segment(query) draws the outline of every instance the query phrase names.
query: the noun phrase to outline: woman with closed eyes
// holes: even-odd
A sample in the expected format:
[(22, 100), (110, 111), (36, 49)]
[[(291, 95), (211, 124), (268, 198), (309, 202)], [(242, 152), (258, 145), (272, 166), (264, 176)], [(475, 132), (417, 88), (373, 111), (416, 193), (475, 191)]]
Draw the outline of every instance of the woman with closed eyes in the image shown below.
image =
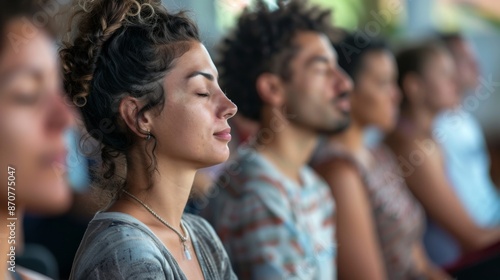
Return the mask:
[(82, 2), (75, 15), (77, 31), (61, 51), (64, 70), (65, 87), (70, 98), (81, 111), (87, 131), (100, 143), (103, 168), (99, 184), (112, 198), (105, 209), (97, 213), (89, 225), (74, 261), (71, 279), (235, 279), (227, 255), (213, 229), (201, 218), (183, 213), (197, 169), (224, 162), (229, 156), (230, 129), (227, 122), (236, 112), (236, 107), (224, 94), (217, 83), (218, 73), (206, 49), (200, 41), (196, 25), (184, 13), (170, 14), (157, 0), (97, 0)]

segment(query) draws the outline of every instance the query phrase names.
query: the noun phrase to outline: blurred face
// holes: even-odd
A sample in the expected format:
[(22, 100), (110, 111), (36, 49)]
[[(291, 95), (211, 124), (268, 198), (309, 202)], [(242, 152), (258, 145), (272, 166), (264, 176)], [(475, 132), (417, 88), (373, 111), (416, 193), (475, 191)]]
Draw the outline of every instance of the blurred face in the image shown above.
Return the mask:
[(290, 122), (316, 132), (329, 134), (341, 131), (347, 127), (349, 120), (350, 105), (346, 94), (352, 89), (352, 82), (337, 65), (336, 53), (335, 52), (326, 36), (317, 33), (309, 32), (300, 32), (292, 42), (300, 49), (290, 64), (292, 75), (291, 81), (286, 84), (287, 100), (285, 109)]
[(384, 51), (374, 51), (365, 55), (362, 62), (362, 68), (357, 77), (351, 97), (352, 115), (354, 121), (362, 126), (374, 125), (386, 132), (392, 130), (396, 123), (399, 105), (401, 99), (397, 83), (397, 73), (395, 59), (391, 53)]
[[(0, 54), (0, 162), (1, 169), (0, 178), (2, 184), (7, 185), (7, 168), (12, 165), (15, 169), (15, 202), (18, 207), (22, 205), (32, 211), (48, 213), (53, 212), (58, 212), (68, 207), (71, 200), (70, 192), (65, 179), (65, 164), (66, 150), (63, 135), (71, 119), (70, 113), (63, 101), (55, 46), (43, 32), (39, 31), (36, 35), (15, 49), (8, 45), (3, 48)], [(22, 34), (22, 24), (15, 22), (7, 27), (7, 32)], [(0, 194), (0, 200), (5, 201), (7, 194), (6, 187)]]
[(421, 89), (422, 101), (425, 107), (429, 109), (433, 112), (439, 112), (446, 109), (454, 107), (459, 102), (456, 83), (456, 76), (455, 65), (452, 56), (445, 52), (438, 52), (431, 57), (424, 67), (421, 83)]
[(158, 138), (158, 144), (157, 151), (158, 157), (166, 157), (199, 168), (217, 164), (227, 160), (229, 153), (228, 143), (231, 139), (229, 126), (227, 120), (236, 114), (237, 108), (225, 95), (220, 88), (217, 81), (218, 73), (205, 47), (200, 42), (193, 42), (189, 51), (177, 59), (175, 66), (166, 76), (164, 81), (165, 97), (165, 105), (159, 117), (156, 119), (151, 133)]
[(457, 40), (451, 44), (451, 50), (456, 66), (457, 76), (456, 76), (459, 89), (461, 95), (464, 91), (471, 90), (477, 86), (479, 73), (478, 67), (473, 51), (471, 47), (466, 41), (462, 40)]

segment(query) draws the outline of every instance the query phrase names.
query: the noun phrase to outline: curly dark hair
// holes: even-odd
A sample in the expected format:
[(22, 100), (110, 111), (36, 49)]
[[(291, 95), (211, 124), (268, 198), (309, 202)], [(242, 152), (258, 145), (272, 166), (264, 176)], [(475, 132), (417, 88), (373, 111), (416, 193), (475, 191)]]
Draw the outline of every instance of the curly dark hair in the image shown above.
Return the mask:
[[(174, 60), (189, 50), (189, 42), (200, 41), (198, 29), (195, 23), (182, 12), (171, 14), (161, 4), (161, 0), (95, 0), (93, 1), (80, 1), (72, 20), (76, 22), (77, 30), (61, 50), (60, 54), (63, 64), (64, 88), (70, 98), (80, 110), (88, 134), (99, 142), (103, 166), (101, 175), (106, 182), (105, 186), (113, 186), (111, 190), (115, 196), (120, 190), (115, 187), (123, 184), (110, 184), (111, 179), (123, 179), (122, 174), (118, 174), (117, 167), (126, 168), (126, 153), (133, 144), (132, 132), (122, 121), (117, 108), (124, 96), (131, 96), (145, 101), (145, 105), (140, 110), (137, 118), (146, 111), (156, 109), (159, 113), (163, 108), (165, 98), (162, 83), (164, 76), (173, 66)], [(153, 146), (150, 156), (151, 164), (147, 170), (152, 173), (156, 170), (156, 159), (155, 154), (156, 138), (151, 134)], [(144, 135), (148, 133), (139, 129)]]
[(220, 60), (216, 63), (220, 74), (220, 84), (222, 88), (238, 107), (239, 111), (246, 117), (255, 120), (260, 120), (262, 101), (257, 93), (255, 84), (258, 77), (264, 73), (275, 73), (285, 80), (289, 80), (292, 74), (289, 68), (289, 63), (293, 58), (297, 51), (292, 42), (298, 32), (311, 31), (324, 34), (333, 39), (336, 32), (331, 23), (331, 11), (322, 9), (316, 6), (309, 7), (307, 1), (300, 0), (284, 1), (279, 1), (277, 10), (271, 10), (263, 0), (259, 0), (256, 5), (255, 10), (251, 8), (246, 8), (238, 21), (234, 31), (226, 38), (222, 42), (218, 49)]

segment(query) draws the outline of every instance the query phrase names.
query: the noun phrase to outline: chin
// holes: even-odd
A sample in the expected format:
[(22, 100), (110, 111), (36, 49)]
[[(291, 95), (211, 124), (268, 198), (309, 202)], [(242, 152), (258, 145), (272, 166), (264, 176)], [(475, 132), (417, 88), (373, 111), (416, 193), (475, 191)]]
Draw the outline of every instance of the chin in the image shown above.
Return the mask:
[(218, 157), (215, 157), (210, 165), (211, 166), (219, 164), (227, 161), (229, 157), (229, 153), (225, 154), (220, 154), (216, 156)]
[(26, 210), (31, 213), (43, 215), (54, 215), (61, 214), (67, 211), (71, 207), (73, 200), (72, 193), (66, 181), (60, 180), (50, 184), (46, 183), (42, 185), (35, 185), (36, 191), (30, 192), (31, 196), (26, 201)]
[(395, 129), (396, 125), (396, 121), (395, 123), (392, 119), (391, 121), (384, 124), (378, 126), (379, 129), (384, 133), (388, 133), (392, 132)]
[(197, 169), (205, 168), (220, 164), (221, 163), (226, 162), (229, 157), (229, 151), (226, 152), (214, 153), (214, 155), (206, 158), (198, 163)]

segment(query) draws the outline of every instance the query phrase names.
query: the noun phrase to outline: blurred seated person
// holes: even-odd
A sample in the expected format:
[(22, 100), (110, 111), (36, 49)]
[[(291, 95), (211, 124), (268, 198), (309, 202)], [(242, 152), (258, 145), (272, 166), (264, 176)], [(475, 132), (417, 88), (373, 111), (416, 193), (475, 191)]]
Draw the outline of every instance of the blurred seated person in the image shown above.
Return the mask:
[(397, 59), (399, 74), (398, 82), (403, 96), (399, 120), (395, 130), (387, 137), (386, 142), (398, 157), (406, 182), (410, 189), (423, 206), (428, 218), (442, 228), (458, 242), (461, 252), (470, 252), (484, 248), (500, 240), (500, 228), (489, 229), (481, 227), (469, 214), (457, 195), (447, 174), (441, 146), (437, 143), (433, 135), (433, 124), (439, 113), (457, 104), (458, 97), (455, 72), (456, 66), (448, 50), (438, 42), (427, 42), (422, 44), (406, 48), (398, 54)]
[[(485, 91), (489, 88), (479, 88), (479, 78), (478, 67), (471, 46), (460, 34), (447, 34), (441, 36), (444, 45), (451, 54), (456, 66), (456, 72), (455, 83), (457, 87), (458, 98), (456, 103), (438, 116), (434, 124), (434, 136), (442, 150), (445, 166), (445, 170), (451, 186), (465, 209), (476, 224), (483, 227), (493, 227), (500, 226), (500, 193), (493, 183), (489, 173), (490, 169), (490, 161), (483, 134), (479, 123), (461, 102), (463, 100), (472, 94), (483, 94), (474, 90)], [(435, 223), (431, 221), (427, 229), (424, 240), (430, 257), (436, 263), (442, 265), (450, 264), (461, 255), (460, 247), (456, 239)]]
[[(328, 138), (319, 148), (313, 164), (315, 168), (326, 180), (329, 184), (337, 204), (337, 222), (339, 279), (447, 279), (447, 275), (432, 265), (425, 253), (422, 242), (425, 218), (421, 205), (412, 195), (404, 181), (395, 156), (385, 145), (381, 144), (370, 149), (364, 143), (366, 127), (374, 126), (385, 132), (392, 130), (396, 124), (400, 99), (400, 93), (396, 82), (397, 72), (395, 58), (385, 43), (377, 39), (371, 39), (360, 46), (356, 43), (360, 34), (347, 35), (336, 47), (340, 65), (354, 81), (354, 88), (351, 94), (351, 124), (345, 132)], [(349, 51), (356, 47), (356, 52)]]
[(269, 9), (265, 1), (259, 0), (255, 9), (248, 9), (243, 12), (233, 33), (222, 41), (220, 56), (224, 59), (219, 63), (221, 84), (244, 116), (260, 124), (260, 129), (253, 141), (238, 148), (235, 158), (226, 163), (227, 167), (214, 186), (215, 193), (203, 214), (218, 233), (227, 251), (238, 279), (336, 279), (335, 205), (327, 184), (307, 164), (322, 133), (336, 133), (346, 128), (349, 117), (349, 101), (345, 97), (352, 87), (351, 81), (338, 66), (337, 57), (328, 36), (334, 32), (329, 12), (302, 0), (278, 1), (278, 9)]
[[(0, 6), (0, 31), (1, 35), (0, 56), (0, 155), (0, 180), (6, 187), (0, 194), (2, 208), (0, 212), (1, 220), (9, 223), (10, 227), (5, 225), (0, 228), (0, 250), (4, 256), (0, 266), (0, 279), (48, 279), (42, 275), (15, 265), (15, 254), (22, 254), (23, 240), (22, 229), (24, 213), (55, 214), (65, 211), (71, 204), (71, 193), (65, 177), (66, 169), (66, 157), (65, 132), (72, 120), (71, 112), (63, 100), (62, 89), (56, 50), (49, 27), (37, 27), (31, 20), (37, 12), (43, 12), (42, 7), (36, 1), (22, 0), (3, 2)], [(8, 218), (18, 218), (9, 221)]]

